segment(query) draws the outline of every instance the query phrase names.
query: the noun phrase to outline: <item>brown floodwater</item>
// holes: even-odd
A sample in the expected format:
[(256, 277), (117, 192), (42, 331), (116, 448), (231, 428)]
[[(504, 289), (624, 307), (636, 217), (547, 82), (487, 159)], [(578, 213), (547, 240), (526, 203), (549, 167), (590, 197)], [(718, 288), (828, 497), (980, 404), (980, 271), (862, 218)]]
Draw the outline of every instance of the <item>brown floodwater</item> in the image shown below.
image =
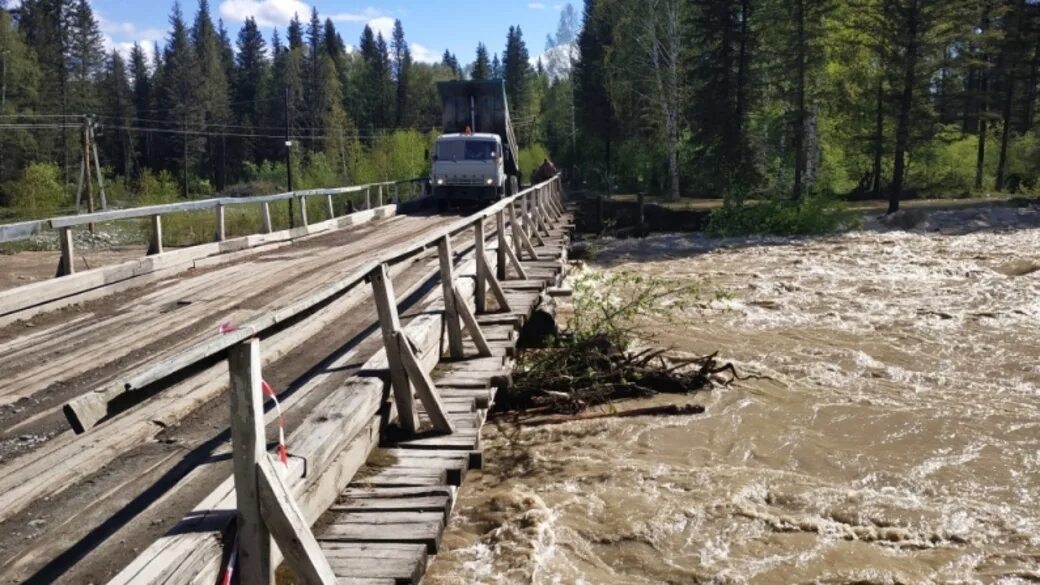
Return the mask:
[(860, 231), (827, 238), (712, 241), (696, 235), (661, 235), (641, 241), (608, 242), (589, 270), (626, 270), (705, 283), (705, 290), (716, 290), (675, 324), (657, 326), (659, 341), (698, 355), (717, 350), (744, 371), (773, 378), (740, 382), (686, 399), (706, 404), (707, 414), (680, 418), (645, 418), (581, 422), (534, 429), (486, 428), (485, 472), (471, 476), (427, 583), (576, 584), (745, 583), (1036, 583), (1040, 574), (1040, 209), (1001, 209), (937, 213), (916, 231)]

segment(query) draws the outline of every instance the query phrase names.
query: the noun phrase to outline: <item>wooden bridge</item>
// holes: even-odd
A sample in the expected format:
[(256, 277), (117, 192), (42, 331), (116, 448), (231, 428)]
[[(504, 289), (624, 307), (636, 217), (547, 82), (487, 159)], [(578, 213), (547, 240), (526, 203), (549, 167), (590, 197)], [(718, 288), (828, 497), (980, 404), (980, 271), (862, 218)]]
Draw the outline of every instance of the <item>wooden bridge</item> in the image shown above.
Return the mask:
[[(301, 195), (329, 198), (326, 218), (281, 233), (265, 221), (262, 234), (229, 240), (218, 230), (215, 244), (177, 250), (162, 249), (161, 220), (153, 219), (153, 254), (141, 261), (89, 271), (0, 292), (0, 471), (0, 522), (8, 535), (0, 538), (0, 576), (5, 582), (218, 583), (230, 570), (240, 583), (268, 583), (283, 556), (300, 583), (417, 584), (434, 554), (466, 471), (481, 465), (480, 430), (497, 388), (509, 383), (517, 334), (530, 313), (563, 278), (570, 225), (557, 178), (464, 217), (422, 211), (417, 204), (385, 205), (370, 197), (365, 211), (338, 217), (329, 191)], [(110, 219), (159, 216), (182, 210), (149, 208), (50, 221), (57, 230)], [(219, 227), (224, 202), (213, 205)]]

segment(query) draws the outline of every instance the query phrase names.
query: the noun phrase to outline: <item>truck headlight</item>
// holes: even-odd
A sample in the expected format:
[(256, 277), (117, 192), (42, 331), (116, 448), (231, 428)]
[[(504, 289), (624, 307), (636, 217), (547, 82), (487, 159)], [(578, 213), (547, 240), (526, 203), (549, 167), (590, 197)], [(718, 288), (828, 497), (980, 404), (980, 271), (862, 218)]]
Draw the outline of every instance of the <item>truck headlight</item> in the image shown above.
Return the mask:
[(445, 184), (445, 179), (440, 177), (436, 179), (436, 184), (439, 186), (441, 186)]
[(490, 186), (493, 185), (494, 182), (492, 178), (488, 178), (487, 180), (486, 178), (486, 185)]

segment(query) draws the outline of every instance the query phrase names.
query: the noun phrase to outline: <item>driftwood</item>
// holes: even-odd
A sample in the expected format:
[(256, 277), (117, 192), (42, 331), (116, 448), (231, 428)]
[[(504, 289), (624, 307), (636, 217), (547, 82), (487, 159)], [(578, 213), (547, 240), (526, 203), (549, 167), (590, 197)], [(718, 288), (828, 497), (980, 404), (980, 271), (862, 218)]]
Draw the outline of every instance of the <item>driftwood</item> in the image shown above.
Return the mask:
[(673, 404), (661, 406), (632, 409), (620, 411), (600, 413), (586, 413), (570, 415), (550, 415), (518, 420), (519, 423), (525, 426), (541, 426), (564, 423), (612, 418), (627, 418), (643, 416), (679, 416), (705, 413), (704, 406), (695, 404), (677, 405)]
[(545, 348), (551, 340), (559, 335), (559, 329), (556, 318), (557, 306), (555, 300), (552, 296), (543, 293), (540, 297), (538, 303), (521, 330), (517, 345), (519, 349)]

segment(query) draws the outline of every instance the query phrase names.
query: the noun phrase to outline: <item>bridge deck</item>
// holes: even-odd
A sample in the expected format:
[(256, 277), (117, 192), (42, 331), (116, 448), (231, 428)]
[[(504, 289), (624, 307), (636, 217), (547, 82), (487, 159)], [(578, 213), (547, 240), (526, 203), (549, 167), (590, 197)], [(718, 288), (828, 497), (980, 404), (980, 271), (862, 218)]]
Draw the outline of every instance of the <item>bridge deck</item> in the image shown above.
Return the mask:
[[(358, 585), (419, 584), (431, 559), (438, 553), (441, 536), (450, 518), (457, 491), (470, 469), (481, 467), (480, 432), (498, 387), (509, 382), (518, 330), (536, 306), (545, 288), (558, 284), (563, 273), (568, 235), (567, 227), (552, 228), (544, 246), (536, 247), (540, 261), (521, 261), (530, 279), (502, 282), (511, 309), (509, 313), (493, 312), (479, 317), (492, 350), (492, 357), (479, 357), (472, 345), (467, 347), (466, 359), (440, 362), (431, 374), (457, 432), (450, 435), (424, 434), (404, 439), (385, 438), (334, 504), (316, 524), (315, 534), (340, 583)], [(421, 408), (419, 421), (428, 422)]]

